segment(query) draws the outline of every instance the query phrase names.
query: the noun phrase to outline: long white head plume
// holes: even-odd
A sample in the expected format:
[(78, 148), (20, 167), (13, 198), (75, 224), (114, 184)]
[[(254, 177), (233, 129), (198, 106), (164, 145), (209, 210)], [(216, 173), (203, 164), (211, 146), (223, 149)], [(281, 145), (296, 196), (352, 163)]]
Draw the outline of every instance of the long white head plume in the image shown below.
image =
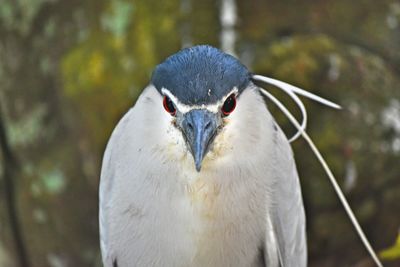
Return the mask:
[(307, 113), (304, 105), (296, 94), (304, 96), (315, 101), (325, 105), (337, 109), (341, 109), (340, 106), (330, 101), (309, 92), (282, 81), (267, 77), (260, 75), (254, 75), (251, 77), (255, 80), (261, 81), (275, 86), (288, 94), (296, 103), (300, 109), (303, 117), (302, 122), (300, 126), (301, 130), (298, 130), (294, 136), (289, 139), (289, 142), (292, 142), (297, 139), (301, 135), (301, 131), (305, 131), (307, 124)]
[(351, 208), (328, 165), (308, 134), (306, 132), (307, 114), (304, 105), (296, 94), (301, 95), (330, 107), (338, 109), (342, 109), (340, 106), (332, 102), (302, 89), (281, 81), (260, 75), (254, 75), (251, 77), (255, 80), (261, 81), (275, 86), (287, 93), (296, 103), (299, 107), (302, 113), (303, 119), (301, 125), (297, 120), (285, 106), (269, 92), (263, 88), (260, 88), (260, 92), (271, 100), (285, 115), (295, 127), (299, 131), (288, 141), (293, 141), (301, 135), (306, 141), (321, 164), (329, 179), (335, 191), (345, 210), (364, 245), (378, 267), (383, 267), (383, 266), (378, 257), (364, 233)]

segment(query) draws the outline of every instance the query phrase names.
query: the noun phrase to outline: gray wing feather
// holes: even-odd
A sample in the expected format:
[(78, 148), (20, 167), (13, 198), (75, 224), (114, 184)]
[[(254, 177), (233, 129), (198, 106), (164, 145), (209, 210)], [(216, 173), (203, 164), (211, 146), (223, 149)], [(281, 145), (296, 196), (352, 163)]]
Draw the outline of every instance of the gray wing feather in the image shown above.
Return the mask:
[(100, 241), (101, 252), (104, 266), (108, 267), (112, 267), (116, 265), (116, 260), (114, 257), (112, 249), (110, 244), (109, 231), (110, 224), (108, 220), (108, 214), (110, 206), (110, 195), (115, 177), (114, 178), (115, 168), (115, 164), (110, 164), (113, 156), (113, 150), (119, 146), (120, 136), (124, 131), (126, 127), (126, 123), (131, 115), (131, 109), (120, 121), (114, 130), (107, 145), (104, 155), (102, 163), (101, 175), (100, 179), (99, 198), (99, 219)]
[(305, 217), (300, 185), (298, 175), (293, 156), (293, 153), (287, 139), (281, 130), (277, 127), (275, 138), (276, 145), (275, 146), (274, 168), (275, 182), (273, 190), (273, 202), (272, 209), (270, 213), (273, 231), (277, 243), (280, 262), (282, 267), (303, 267), (307, 266), (307, 250), (305, 228)]
[(108, 207), (107, 194), (109, 193), (112, 182), (113, 176), (113, 170), (109, 163), (110, 159), (111, 149), (109, 145), (108, 145), (105, 153), (103, 159), (103, 163), (101, 173), (99, 195), (99, 219), (100, 241), (100, 245), (103, 262), (107, 267), (112, 266), (110, 262), (110, 251), (108, 237), (108, 232), (107, 213)]

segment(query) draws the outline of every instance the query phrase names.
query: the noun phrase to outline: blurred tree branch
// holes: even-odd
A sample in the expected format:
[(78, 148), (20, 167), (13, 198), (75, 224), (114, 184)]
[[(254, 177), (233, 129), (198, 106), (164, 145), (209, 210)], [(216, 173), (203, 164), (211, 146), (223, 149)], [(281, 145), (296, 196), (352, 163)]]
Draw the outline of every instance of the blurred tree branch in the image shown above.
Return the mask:
[(0, 107), (0, 147), (2, 155), (3, 165), (3, 176), (5, 191), (4, 189), (5, 195), (4, 196), (13, 240), (15, 245), (15, 254), (20, 267), (29, 267), (30, 265), (29, 259), (23, 239), (18, 213), (18, 209), (16, 204), (15, 191), (15, 182), (18, 172), (18, 164), (16, 159), (11, 150), (8, 140), (5, 126)]
[(353, 34), (341, 33), (326, 29), (322, 30), (299, 29), (297, 28), (284, 28), (279, 30), (277, 30), (277, 34), (270, 39), (269, 43), (276, 41), (276, 39), (282, 37), (286, 37), (300, 35), (306, 35), (310, 37), (320, 35), (325, 35), (333, 39), (342, 44), (356, 47), (368, 53), (376, 56), (383, 60), (389, 67), (397, 73), (400, 73), (400, 57), (392, 52), (388, 49), (382, 46), (377, 45), (362, 38)]
[(358, 37), (350, 34), (343, 34), (327, 31), (325, 34), (344, 44), (351, 45), (359, 48), (364, 50), (369, 53), (375, 55), (379, 57), (393, 70), (397, 73), (400, 73), (400, 58), (397, 57), (392, 53), (383, 47), (380, 47)]

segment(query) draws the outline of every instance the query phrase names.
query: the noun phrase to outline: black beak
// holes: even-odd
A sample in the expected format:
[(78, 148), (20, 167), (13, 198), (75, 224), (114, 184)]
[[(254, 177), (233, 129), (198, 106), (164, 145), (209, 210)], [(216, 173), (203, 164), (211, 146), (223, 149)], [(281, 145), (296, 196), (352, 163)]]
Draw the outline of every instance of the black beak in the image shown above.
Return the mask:
[(202, 161), (208, 151), (209, 147), (215, 136), (218, 127), (216, 114), (204, 109), (194, 109), (185, 114), (184, 115), (184, 119), (182, 125), (182, 129), (186, 138), (187, 143), (189, 146), (194, 159), (195, 166), (197, 171), (199, 172), (201, 168)]

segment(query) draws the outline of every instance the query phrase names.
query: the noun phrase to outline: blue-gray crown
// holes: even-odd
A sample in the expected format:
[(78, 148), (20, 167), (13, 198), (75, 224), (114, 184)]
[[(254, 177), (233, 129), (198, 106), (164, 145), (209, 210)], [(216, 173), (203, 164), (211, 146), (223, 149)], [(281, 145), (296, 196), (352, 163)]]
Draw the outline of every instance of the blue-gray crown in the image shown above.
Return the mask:
[(185, 49), (169, 57), (162, 63), (157, 66), (152, 75), (151, 82), (161, 94), (161, 88), (166, 88), (183, 103), (189, 105), (198, 105), (214, 103), (230, 92), (236, 86), (240, 94), (248, 85), (251, 77), (246, 67), (234, 57), (225, 53), (218, 49), (207, 45), (203, 45)]

